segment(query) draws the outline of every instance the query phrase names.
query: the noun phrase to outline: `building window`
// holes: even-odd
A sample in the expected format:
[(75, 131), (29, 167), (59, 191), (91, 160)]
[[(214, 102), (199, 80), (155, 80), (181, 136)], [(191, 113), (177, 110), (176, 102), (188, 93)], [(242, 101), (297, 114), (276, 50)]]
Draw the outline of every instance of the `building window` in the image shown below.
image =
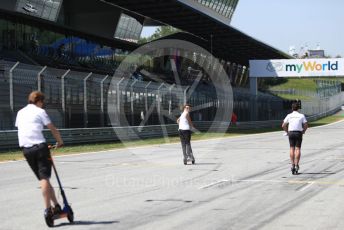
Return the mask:
[(125, 14), (122, 13), (119, 21), (117, 25), (116, 31), (114, 36), (115, 38), (124, 40), (137, 43), (140, 37), (141, 32), (143, 27), (141, 23), (134, 18)]
[(52, 21), (56, 21), (62, 4), (63, 0), (18, 0), (16, 4), (16, 11), (36, 17)]
[(238, 0), (193, 0), (195, 1), (202, 5), (211, 9), (221, 15), (230, 19), (231, 19), (238, 2)]

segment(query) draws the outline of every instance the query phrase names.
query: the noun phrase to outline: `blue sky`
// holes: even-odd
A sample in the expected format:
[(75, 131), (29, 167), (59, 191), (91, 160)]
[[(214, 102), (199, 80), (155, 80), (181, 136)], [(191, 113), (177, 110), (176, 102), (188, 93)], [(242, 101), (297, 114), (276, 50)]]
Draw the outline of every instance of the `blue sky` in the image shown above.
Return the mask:
[[(298, 53), (301, 47), (307, 46), (311, 49), (315, 49), (318, 43), (321, 48), (325, 50), (325, 54), (333, 56), (340, 55), (344, 58), (344, 0), (240, 0), (232, 20), (232, 26), (244, 33), (253, 37), (284, 52), (288, 52), (290, 46), (294, 45)], [(142, 33), (146, 36), (154, 32), (155, 28), (147, 28)]]
[(280, 50), (288, 53), (289, 46), (294, 45), (298, 52), (302, 46), (308, 45), (309, 49), (315, 49), (318, 43), (323, 50), (325, 50), (325, 54), (333, 56), (340, 55), (344, 58), (344, 28), (342, 25), (344, 22), (344, 0), (240, 0), (232, 20), (232, 26), (247, 34)]

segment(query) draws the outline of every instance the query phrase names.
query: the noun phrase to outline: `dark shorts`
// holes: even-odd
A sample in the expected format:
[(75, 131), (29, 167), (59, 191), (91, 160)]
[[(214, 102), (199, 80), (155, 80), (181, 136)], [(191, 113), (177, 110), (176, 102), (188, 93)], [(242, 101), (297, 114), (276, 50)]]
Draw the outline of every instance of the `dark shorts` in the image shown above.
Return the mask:
[(191, 134), (192, 134), (191, 130), (183, 130), (179, 129), (179, 135), (182, 143), (190, 144), (191, 138)]
[(288, 132), (290, 147), (296, 147), (301, 148), (302, 141), (302, 137), (303, 135), (301, 131), (291, 131), (289, 132)]
[(23, 148), (24, 157), (25, 157), (29, 165), (36, 176), (38, 180), (47, 179), (51, 178), (51, 168), (52, 166), (50, 158), (50, 151), (46, 143), (44, 143), (28, 148)]

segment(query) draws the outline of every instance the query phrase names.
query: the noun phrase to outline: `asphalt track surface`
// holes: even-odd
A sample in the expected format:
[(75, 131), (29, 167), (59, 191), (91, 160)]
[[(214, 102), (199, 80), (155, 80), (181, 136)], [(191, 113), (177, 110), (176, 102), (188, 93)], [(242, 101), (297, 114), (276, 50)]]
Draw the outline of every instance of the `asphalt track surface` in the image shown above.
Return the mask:
[[(223, 139), (192, 142), (197, 164), (184, 166), (182, 161), (180, 144), (170, 144), (61, 157), (55, 159), (68, 198), (75, 212), (75, 225), (68, 225), (66, 219), (54, 221), (58, 229), (198, 229), (344, 229), (344, 137), (344, 121), (329, 125), (311, 129), (304, 136), (300, 175), (291, 175), (288, 152), (288, 141), (282, 132), (278, 132)], [(25, 161), (0, 163), (0, 229), (26, 229), (47, 229), (43, 217), (43, 202), (38, 184)], [(56, 188), (56, 179), (51, 179)]]

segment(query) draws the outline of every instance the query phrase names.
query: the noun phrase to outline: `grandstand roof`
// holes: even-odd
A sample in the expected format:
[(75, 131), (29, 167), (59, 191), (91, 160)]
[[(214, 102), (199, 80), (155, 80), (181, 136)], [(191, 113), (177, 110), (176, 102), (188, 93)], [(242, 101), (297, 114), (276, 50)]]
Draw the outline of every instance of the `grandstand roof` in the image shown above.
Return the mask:
[(162, 23), (170, 25), (174, 27), (190, 33), (199, 37), (206, 43), (208, 42), (208, 47), (212, 46), (213, 51), (221, 57), (227, 60), (235, 62), (240, 64), (247, 65), (250, 59), (277, 59), (292, 58), (292, 57), (264, 43), (259, 41), (216, 19), (180, 2), (176, 0), (166, 0), (162, 1), (156, 0), (103, 0), (106, 2), (112, 4), (141, 15), (143, 17), (148, 17)]
[(121, 39), (101, 37), (101, 36), (76, 30), (67, 26), (61, 25), (54, 22), (49, 21), (35, 17), (12, 11), (5, 10), (0, 8), (0, 18), (11, 19), (9, 20), (15, 21), (19, 23), (34, 25), (40, 28), (52, 31), (63, 34), (67, 34), (72, 36), (76, 36), (86, 38), (92, 41), (95, 41), (101, 44), (112, 47), (119, 47), (125, 50), (132, 50), (136, 49), (140, 45), (122, 40)]

